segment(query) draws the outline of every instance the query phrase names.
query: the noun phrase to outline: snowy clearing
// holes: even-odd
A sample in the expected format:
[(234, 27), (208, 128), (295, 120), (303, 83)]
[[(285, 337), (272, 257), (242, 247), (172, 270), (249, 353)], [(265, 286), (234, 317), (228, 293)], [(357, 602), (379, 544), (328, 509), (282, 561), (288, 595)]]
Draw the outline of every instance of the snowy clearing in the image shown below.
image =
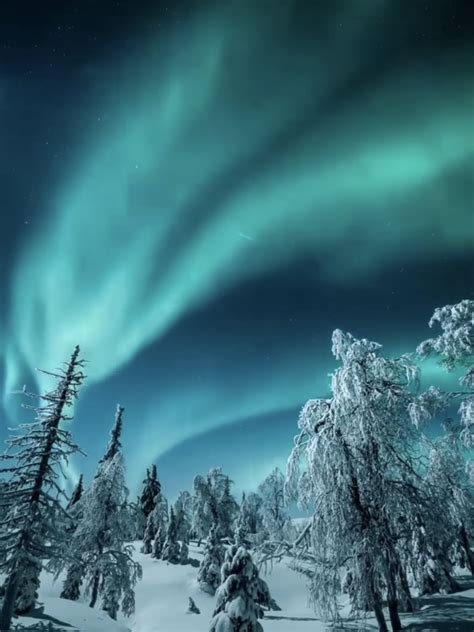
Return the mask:
[[(197, 567), (191, 566), (172, 565), (137, 552), (140, 544), (136, 543), (135, 559), (143, 566), (143, 580), (138, 583), (136, 591), (136, 612), (128, 620), (120, 616), (118, 622), (112, 621), (107, 614), (99, 609), (88, 608), (87, 600), (78, 603), (58, 598), (61, 582), (53, 582), (51, 575), (43, 574), (39, 601), (44, 604), (44, 614), (37, 617), (22, 617), (15, 619), (15, 625), (32, 626), (41, 620), (45, 623), (52, 621), (54, 630), (78, 630), (89, 632), (208, 632), (210, 619), (216, 599), (201, 591), (197, 582)], [(283, 562), (274, 565), (271, 571), (263, 575), (269, 586), (272, 594), (281, 608), (282, 612), (271, 612), (262, 622), (265, 632), (324, 632), (334, 628), (319, 620), (307, 602), (307, 591), (304, 578), (293, 571)], [(474, 582), (463, 578), (461, 582), (465, 591), (452, 595), (437, 595), (422, 599), (420, 611), (413, 615), (403, 615), (403, 623), (410, 632), (474, 632)], [(365, 620), (347, 620), (340, 628), (354, 632), (376, 630), (375, 619), (369, 618)], [(187, 614), (188, 597), (192, 597), (202, 614)], [(203, 549), (190, 545), (190, 557), (199, 560)]]

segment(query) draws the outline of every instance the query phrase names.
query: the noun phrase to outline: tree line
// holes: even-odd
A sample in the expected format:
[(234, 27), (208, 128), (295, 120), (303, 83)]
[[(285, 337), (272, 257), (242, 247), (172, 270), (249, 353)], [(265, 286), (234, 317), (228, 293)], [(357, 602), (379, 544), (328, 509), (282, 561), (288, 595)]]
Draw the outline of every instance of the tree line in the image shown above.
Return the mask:
[[(308, 400), (302, 409), (286, 475), (275, 468), (256, 490), (237, 500), (232, 492), (233, 481), (218, 467), (195, 477), (192, 491), (181, 491), (173, 504), (165, 497), (155, 463), (147, 469), (140, 494), (133, 502), (129, 500), (121, 438), (125, 410), (118, 405), (108, 444), (89, 485), (85, 486), (82, 475), (69, 499), (63, 490), (64, 466), (71, 455), (79, 451), (66, 427), (85, 376), (78, 346), (62, 369), (48, 375), (55, 380), (54, 390), (41, 395), (24, 392), (36, 420), (20, 426), (8, 443), (0, 486), (0, 568), (5, 575), (0, 630), (9, 630), (13, 615), (29, 613), (35, 606), (43, 568), (63, 578), (61, 597), (74, 601), (85, 595), (93, 608), (98, 604), (115, 620), (120, 609), (126, 617), (135, 611), (135, 586), (143, 574), (131, 543), (138, 540), (141, 553), (171, 564), (199, 564), (197, 577), (201, 590), (217, 597), (210, 632), (261, 631), (264, 612), (278, 607), (258, 569), (276, 559), (289, 559), (293, 568), (307, 577), (309, 596), (316, 609), (327, 618), (338, 621), (341, 595), (346, 594), (354, 613), (374, 612), (380, 632), (388, 632), (386, 612), (393, 632), (401, 629), (400, 613), (417, 609), (417, 595), (459, 590), (455, 569), (459, 565), (474, 575), (474, 555), (471, 547), (474, 528), (474, 470), (471, 452), (474, 446), (474, 301), (466, 300), (436, 310), (429, 324), (442, 328), (438, 336), (421, 343), (414, 353), (395, 358), (383, 357), (380, 344), (335, 329), (331, 347), (339, 366), (331, 377), (331, 397)], [(461, 371), (459, 390), (447, 392), (435, 387), (420, 388), (420, 358), (436, 356), (448, 371)], [(300, 528), (290, 518), (288, 503), (294, 501), (312, 517)], [(432, 440), (425, 430), (432, 419), (443, 420), (443, 432)], [(190, 541), (203, 550), (200, 563), (189, 556)], [(189, 612), (200, 612), (191, 598)]]

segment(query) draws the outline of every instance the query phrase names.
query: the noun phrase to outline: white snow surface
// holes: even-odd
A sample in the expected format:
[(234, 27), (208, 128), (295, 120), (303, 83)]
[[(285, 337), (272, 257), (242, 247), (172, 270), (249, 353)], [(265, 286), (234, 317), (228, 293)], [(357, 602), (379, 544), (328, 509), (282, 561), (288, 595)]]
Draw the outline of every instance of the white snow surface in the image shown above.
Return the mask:
[[(197, 567), (173, 565), (152, 558), (139, 552), (139, 543), (135, 543), (135, 558), (143, 565), (143, 578), (136, 588), (136, 613), (127, 619), (120, 616), (117, 622), (111, 620), (106, 613), (97, 608), (88, 608), (87, 600), (76, 602), (60, 599), (61, 581), (53, 582), (51, 575), (43, 574), (39, 600), (43, 604), (46, 622), (51, 617), (69, 627), (56, 624), (57, 630), (91, 632), (208, 632), (215, 599), (201, 591), (197, 582)], [(333, 628), (319, 619), (307, 602), (305, 579), (294, 571), (284, 561), (274, 565), (271, 571), (262, 573), (270, 588), (271, 594), (282, 608), (282, 612), (272, 612), (261, 622), (265, 632), (326, 632), (340, 628)], [(453, 595), (437, 595), (424, 599), (420, 610), (414, 615), (402, 615), (402, 622), (407, 631), (418, 632), (474, 632), (474, 582), (465, 581), (467, 590)], [(373, 631), (377, 629), (373, 617), (365, 620), (350, 620), (344, 628), (352, 632)], [(192, 597), (202, 614), (187, 614), (188, 597)], [(28, 627), (39, 621), (31, 617), (21, 617), (14, 621)], [(202, 556), (202, 549), (190, 545), (190, 557), (199, 561)]]

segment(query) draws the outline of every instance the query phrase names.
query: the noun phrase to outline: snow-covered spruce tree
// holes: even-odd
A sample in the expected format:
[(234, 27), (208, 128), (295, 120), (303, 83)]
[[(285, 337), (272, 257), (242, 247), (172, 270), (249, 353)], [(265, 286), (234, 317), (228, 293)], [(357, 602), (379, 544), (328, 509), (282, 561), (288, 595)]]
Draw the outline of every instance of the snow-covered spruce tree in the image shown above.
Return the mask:
[(162, 559), (172, 564), (180, 564), (180, 546), (177, 537), (177, 526), (173, 508), (171, 506), (169, 520), (165, 542), (164, 541), (161, 558)]
[(233, 525), (239, 510), (238, 504), (231, 492), (231, 488), (232, 482), (228, 476), (223, 475), (222, 492), (218, 497), (218, 521), (221, 537), (231, 539), (233, 538)]
[[(82, 582), (83, 572), (81, 562), (73, 560), (68, 567), (66, 577), (63, 583), (63, 587), (59, 597), (75, 601), (79, 599)], [(66, 509), (71, 519), (65, 529), (70, 536), (74, 532), (81, 517), (80, 500), (84, 491), (83, 484), (83, 475), (81, 474)]]
[(285, 507), (285, 496), (284, 491), (285, 481), (285, 477), (279, 468), (275, 468), (259, 486), (258, 491), (262, 500), (262, 510), (263, 525), (269, 535), (270, 539), (277, 540), (284, 540), (288, 538), (291, 524), (290, 519)]
[(163, 550), (164, 543), (166, 538), (166, 532), (164, 526), (160, 526), (156, 532), (155, 537), (152, 544), (151, 556), (155, 559), (161, 559)]
[(174, 505), (174, 510), (177, 526), (178, 540), (185, 542), (189, 542), (191, 526), (192, 512), (192, 498), (188, 491), (181, 491)]
[(161, 494), (161, 484), (158, 478), (156, 465), (152, 464), (151, 471), (147, 469), (146, 477), (143, 483), (144, 487), (140, 499), (141, 507), (146, 519), (155, 507), (155, 498)]
[(242, 524), (246, 531), (248, 537), (252, 544), (253, 545), (261, 544), (261, 542), (266, 536), (265, 529), (263, 525), (263, 516), (262, 512), (263, 500), (259, 494), (252, 492), (248, 494), (243, 494), (242, 500), (239, 511), (239, 515), (237, 521), (238, 525)]
[(218, 526), (221, 537), (232, 538), (232, 526), (238, 511), (238, 505), (230, 491), (232, 481), (223, 473), (221, 468), (212, 468), (206, 477), (196, 476), (194, 480), (193, 511), (192, 529), (198, 539), (198, 544), (208, 535), (210, 528), (214, 525)]
[[(152, 553), (152, 544), (156, 533), (160, 526), (167, 524), (168, 516), (168, 507), (167, 502), (161, 491), (161, 485), (158, 479), (156, 466), (153, 465), (151, 471), (147, 470), (147, 477), (144, 482), (145, 486), (141, 498), (141, 506), (143, 514), (146, 516), (146, 524), (141, 552), (147, 554)], [(153, 498), (150, 497), (153, 492), (156, 492)]]
[(209, 533), (212, 526), (218, 524), (218, 520), (217, 503), (211, 494), (211, 490), (207, 479), (201, 475), (197, 475), (194, 479), (193, 484), (194, 491), (193, 496), (192, 529), (198, 541), (198, 546), (200, 546), (201, 541), (206, 538)]
[(187, 564), (189, 560), (189, 549), (188, 545), (186, 541), (182, 541), (180, 546), (179, 559), (179, 563), (183, 565)]
[(112, 460), (116, 454), (121, 453), (122, 445), (120, 440), (123, 428), (123, 418), (124, 407), (117, 405), (114, 424), (110, 433), (110, 438), (104, 456), (99, 461), (99, 468), (96, 475), (99, 475), (101, 464)]
[[(83, 581), (84, 571), (84, 565), (80, 559), (75, 559), (69, 564), (60, 597), (65, 599), (74, 600), (78, 600), (80, 596), (80, 592)], [(98, 463), (100, 464), (112, 459), (121, 449), (120, 437), (122, 430), (122, 423), (123, 408), (118, 406), (108, 446), (104, 455)], [(68, 506), (70, 515), (72, 519), (69, 533), (73, 533), (77, 527), (82, 518), (82, 506), (80, 501), (84, 492), (83, 485), (83, 477), (81, 476)], [(53, 571), (56, 567), (53, 563), (51, 567)]]
[(233, 540), (235, 545), (239, 546), (243, 546), (246, 548), (248, 548), (250, 544), (249, 533), (246, 520), (246, 515), (244, 510), (245, 502), (245, 492), (243, 495), (242, 502), (239, 513), (235, 524), (234, 535)]
[(143, 543), (140, 549), (142, 553), (146, 554), (150, 554), (152, 551), (152, 546), (156, 531), (156, 530), (152, 513), (151, 512), (148, 516), (145, 531), (143, 538)]
[(152, 553), (153, 547), (153, 542), (159, 530), (161, 529), (162, 533), (166, 534), (168, 522), (168, 504), (166, 499), (160, 491), (156, 496), (154, 500), (154, 507), (152, 511), (148, 516), (141, 552), (147, 554)]
[(75, 487), (68, 503), (65, 510), (69, 511), (73, 508), (82, 496), (84, 490), (83, 483), (83, 476), (84, 475), (80, 474), (78, 481)]
[(216, 599), (216, 605), (210, 627), (210, 632), (263, 632), (263, 628), (259, 621), (264, 615), (264, 609), (270, 609), (276, 605), (272, 599), (266, 582), (260, 578), (258, 570), (252, 559), (250, 554), (245, 548), (232, 545), (228, 548), (222, 569), (221, 576), (222, 583), (217, 592)]
[(221, 568), (224, 561), (225, 551), (217, 534), (217, 527), (213, 526), (210, 530), (205, 544), (203, 557), (201, 561), (198, 573), (198, 580), (201, 590), (214, 596), (216, 590), (220, 584), (221, 578)]
[[(1, 543), (1, 549), (4, 553), (0, 569), (7, 576), (4, 599), (0, 617), (0, 629), (9, 630), (13, 612), (24, 613), (32, 609), (36, 601), (43, 559), (53, 560), (61, 555), (64, 536), (57, 528), (67, 517), (58, 500), (63, 493), (58, 481), (61, 466), (71, 454), (78, 450), (68, 431), (59, 426), (72, 418), (65, 413), (73, 404), (77, 397), (79, 388), (84, 379), (83, 361), (79, 359), (79, 347), (76, 347), (67, 365), (53, 374), (44, 372), (57, 380), (54, 390), (39, 397), (39, 406), (35, 407), (36, 419), (35, 423), (20, 426), (21, 435), (13, 437), (8, 441), (9, 451), (0, 458), (8, 463), (1, 472), (12, 475), (2, 496), (2, 502), (6, 511)], [(25, 393), (30, 399), (37, 399), (36, 395)]]
[(130, 527), (129, 534), (127, 539), (128, 541), (143, 540), (146, 527), (146, 519), (141, 506), (140, 499), (138, 496), (136, 502), (129, 502), (128, 505), (129, 521)]
[[(80, 502), (81, 508), (81, 517), (70, 543), (70, 550), (75, 559), (80, 561), (84, 574), (86, 593), (90, 594), (90, 606), (94, 607), (99, 597), (103, 599), (103, 607), (114, 619), (119, 608), (127, 617), (134, 612), (134, 586), (141, 577), (141, 566), (132, 559), (132, 547), (125, 543), (128, 527), (128, 519), (126, 502), (128, 494), (125, 481), (123, 457), (117, 437), (112, 431), (112, 437), (106, 452), (107, 456), (100, 460), (97, 471), (90, 487), (84, 493)], [(122, 417), (123, 409), (118, 407), (115, 428), (117, 427), (117, 419)], [(115, 444), (115, 449), (109, 450), (111, 444)]]
[(381, 357), (378, 352), (380, 345), (364, 339), (359, 340), (336, 329), (333, 335), (333, 354), (343, 364), (332, 376), (332, 398), (308, 401), (301, 412), (299, 423), (301, 431), (289, 460), (287, 487), (290, 496), (298, 498), (300, 504), (314, 507), (314, 517), (309, 526), (311, 555), (304, 571), (310, 578), (310, 596), (317, 608), (334, 619), (338, 617), (337, 597), (341, 589), (341, 575), (345, 568), (351, 575), (350, 601), (354, 610), (373, 609), (381, 632), (388, 630), (381, 604), (386, 597), (393, 631), (401, 628), (398, 612), (401, 596), (407, 589), (405, 565), (412, 563), (414, 552), (410, 547), (411, 536), (434, 511), (417, 470), (418, 431), (412, 420), (420, 417), (419, 407), (427, 414), (429, 398), (420, 398), (410, 389), (417, 384), (417, 369), (407, 357), (392, 360)]

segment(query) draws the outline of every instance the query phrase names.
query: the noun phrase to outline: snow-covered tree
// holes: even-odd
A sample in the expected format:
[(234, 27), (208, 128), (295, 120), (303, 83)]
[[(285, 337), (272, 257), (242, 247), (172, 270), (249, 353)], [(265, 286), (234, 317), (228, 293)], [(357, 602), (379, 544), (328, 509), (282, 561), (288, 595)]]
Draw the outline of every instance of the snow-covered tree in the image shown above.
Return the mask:
[(286, 507), (284, 490), (285, 482), (285, 477), (279, 468), (275, 468), (266, 478), (261, 484), (258, 489), (262, 502), (261, 510), (262, 514), (263, 524), (271, 539), (278, 540), (288, 539), (291, 523)]
[(474, 448), (474, 300), (466, 299), (454, 305), (449, 305), (436, 309), (429, 323), (430, 328), (438, 324), (443, 332), (435, 338), (429, 339), (421, 343), (417, 350), (418, 354), (424, 357), (434, 354), (441, 356), (444, 367), (449, 371), (458, 368), (464, 370), (460, 383), (464, 392), (459, 410), (461, 426), (461, 438), (467, 448)]
[(55, 389), (41, 396), (25, 392), (30, 399), (39, 399), (39, 405), (35, 407), (36, 419), (35, 423), (20, 425), (21, 434), (10, 439), (8, 452), (0, 457), (7, 464), (1, 471), (10, 476), (7, 487), (2, 494), (5, 516), (1, 544), (1, 571), (7, 576), (4, 599), (0, 617), (0, 629), (9, 630), (13, 612), (24, 613), (32, 609), (36, 601), (42, 566), (45, 559), (54, 560), (61, 555), (64, 532), (57, 528), (68, 518), (59, 501), (62, 491), (59, 480), (61, 466), (78, 448), (72, 441), (69, 432), (62, 427), (62, 423), (72, 420), (67, 411), (76, 400), (79, 388), (84, 378), (83, 361), (79, 359), (79, 347), (76, 347), (67, 365), (54, 373), (46, 373), (57, 380)]
[(156, 532), (154, 540), (153, 539), (151, 554), (154, 559), (161, 559), (163, 550), (164, 543), (166, 538), (166, 534), (164, 526), (160, 526)]
[(248, 494), (243, 494), (242, 500), (239, 511), (238, 523), (243, 525), (249, 538), (253, 544), (259, 544), (261, 539), (265, 537), (265, 528), (263, 524), (263, 498), (257, 493), (252, 492)]
[(246, 507), (246, 495), (247, 494), (243, 493), (242, 500), (237, 518), (235, 523), (234, 530), (233, 541), (235, 545), (239, 546), (243, 546), (247, 548), (251, 545), (249, 534), (248, 520), (249, 516)]
[(141, 510), (146, 519), (146, 525), (143, 537), (143, 544), (140, 550), (146, 554), (152, 553), (152, 543), (160, 526), (167, 524), (168, 518), (168, 507), (167, 502), (162, 493), (160, 481), (158, 479), (156, 465), (152, 465), (151, 472), (147, 469), (147, 476), (144, 482), (144, 488), (140, 500)]
[(67, 570), (66, 577), (63, 583), (63, 587), (60, 596), (61, 598), (76, 601), (80, 598), (81, 588), (83, 582), (84, 570), (81, 562), (71, 562)]
[(222, 493), (217, 495), (218, 499), (218, 521), (221, 537), (231, 539), (233, 536), (233, 525), (239, 509), (238, 503), (236, 501), (231, 492), (231, 488), (232, 482), (228, 476), (223, 475), (222, 488)]
[(273, 609), (276, 605), (271, 596), (266, 582), (260, 578), (258, 570), (249, 553), (244, 547), (230, 546), (227, 551), (221, 574), (222, 583), (217, 592), (216, 599), (216, 606), (210, 626), (210, 632), (263, 632), (263, 627), (258, 620), (263, 618), (265, 609)]
[(148, 516), (145, 532), (143, 539), (143, 544), (141, 548), (141, 552), (147, 554), (152, 553), (153, 545), (153, 541), (160, 528), (162, 533), (166, 533), (168, 522), (168, 504), (166, 499), (160, 491), (154, 499), (154, 507), (152, 511)]
[(183, 565), (187, 564), (189, 560), (189, 549), (188, 545), (186, 541), (182, 541), (180, 546), (179, 559), (179, 563)]
[(421, 569), (424, 574), (422, 582), (424, 592), (453, 592), (460, 588), (453, 576), (453, 567), (457, 564), (468, 569), (474, 575), (474, 555), (471, 549), (471, 536), (474, 526), (474, 491), (466, 472), (464, 455), (460, 443), (459, 435), (448, 427), (445, 435), (436, 440), (430, 452), (428, 469), (425, 478), (434, 506), (443, 508), (442, 516), (436, 516), (434, 520), (425, 524), (422, 542), (425, 543), (425, 550), (421, 551), (420, 560), (425, 559), (425, 568)]
[(152, 544), (155, 537), (156, 530), (152, 513), (151, 512), (148, 516), (145, 531), (143, 538), (143, 543), (141, 547), (141, 552), (145, 554), (150, 554), (152, 551)]
[(128, 503), (129, 525), (130, 526), (127, 538), (127, 541), (143, 540), (146, 527), (146, 518), (141, 507), (139, 496), (136, 501)]
[(174, 505), (174, 510), (177, 526), (178, 540), (188, 542), (191, 528), (192, 512), (192, 498), (188, 491), (181, 491)]
[(173, 508), (171, 506), (169, 520), (166, 536), (162, 551), (161, 559), (173, 564), (180, 564), (180, 546), (177, 537), (177, 525)]
[(155, 498), (161, 494), (161, 484), (158, 478), (156, 465), (152, 464), (151, 471), (147, 469), (146, 477), (143, 483), (144, 487), (140, 499), (141, 507), (146, 519), (155, 507)]
[[(75, 601), (79, 599), (83, 576), (83, 568), (79, 560), (73, 560), (68, 567), (62, 590), (60, 594), (61, 598), (67, 599)], [(69, 501), (66, 509), (70, 518), (65, 528), (69, 536), (73, 534), (81, 517), (81, 505), (80, 501), (84, 492), (83, 479), (83, 475), (81, 474), (77, 484)]]
[(223, 473), (221, 468), (212, 468), (206, 477), (196, 476), (194, 480), (193, 511), (192, 528), (199, 541), (206, 537), (213, 525), (217, 525), (221, 537), (232, 537), (232, 526), (238, 511), (238, 505), (230, 491), (232, 483), (228, 476)]
[[(123, 427), (123, 420), (122, 420), (124, 409), (121, 405), (117, 405), (114, 423), (110, 434), (110, 438), (104, 456), (99, 460), (99, 465), (108, 461), (112, 461), (116, 454), (120, 453), (122, 446), (120, 441)], [(100, 467), (98, 473), (100, 472)]]
[(220, 584), (221, 578), (221, 568), (224, 561), (225, 551), (217, 534), (217, 527), (214, 525), (210, 530), (205, 544), (203, 557), (201, 561), (198, 573), (198, 580), (200, 587), (203, 591), (213, 595)]
[(314, 517), (308, 527), (309, 553), (302, 569), (310, 578), (310, 596), (319, 610), (336, 619), (338, 615), (337, 596), (341, 589), (341, 574), (344, 568), (350, 572), (351, 580), (350, 601), (355, 610), (373, 609), (381, 632), (388, 630), (381, 604), (386, 597), (393, 630), (400, 630), (399, 607), (407, 589), (407, 567), (414, 559), (412, 535), (420, 530), (422, 523), (432, 519), (435, 511), (418, 472), (418, 433), (413, 421), (420, 417), (419, 409), (428, 410), (427, 399), (419, 398), (413, 388), (417, 383), (417, 370), (409, 358), (387, 359), (379, 355), (379, 344), (363, 339), (359, 340), (336, 329), (333, 335), (333, 352), (342, 365), (332, 376), (332, 398), (308, 401), (301, 412), (299, 424), (301, 430), (289, 461), (288, 492), (302, 504), (314, 508)]
[[(69, 549), (75, 560), (81, 565), (86, 591), (90, 596), (90, 606), (94, 607), (99, 597), (103, 600), (102, 607), (115, 619), (119, 607), (126, 616), (134, 612), (134, 586), (141, 575), (141, 566), (132, 559), (132, 547), (126, 544), (126, 537), (129, 526), (128, 522), (127, 503), (128, 490), (125, 485), (125, 478), (123, 458), (118, 441), (120, 432), (114, 436), (113, 431), (111, 442), (118, 447), (110, 452), (110, 443), (104, 458), (99, 463), (97, 471), (90, 487), (84, 493), (80, 501), (81, 518), (70, 542)], [(123, 410), (118, 407), (115, 428), (118, 416), (121, 422)]]
[(193, 499), (192, 530), (198, 540), (198, 546), (202, 539), (206, 538), (212, 526), (217, 525), (218, 521), (217, 504), (211, 494), (209, 486), (205, 477), (198, 475), (194, 478), (193, 486), (194, 488)]
[[(450, 561), (459, 562), (474, 574), (474, 558), (471, 547), (474, 530), (474, 503), (473, 499), (474, 473), (474, 461), (467, 455), (474, 447), (474, 300), (467, 299), (455, 304), (437, 308), (429, 322), (430, 328), (439, 325), (442, 334), (422, 342), (416, 350), (421, 357), (436, 355), (441, 358), (441, 363), (448, 372), (455, 369), (463, 371), (459, 381), (462, 391), (446, 394), (447, 401), (460, 398), (459, 415), (459, 425), (450, 424), (446, 436), (438, 442), (431, 455), (431, 462), (427, 478), (437, 502), (447, 508), (443, 518), (444, 530), (438, 524), (436, 529), (437, 539), (433, 537), (435, 550), (428, 559), (425, 586), (427, 591), (442, 589), (452, 591), (458, 587), (450, 572)], [(455, 546), (459, 550), (452, 561), (439, 551), (452, 550)], [(461, 450), (460, 441), (467, 450)], [(451, 524), (446, 520), (451, 517)]]
[(84, 490), (83, 483), (83, 475), (81, 474), (70, 498), (66, 507), (67, 511), (71, 510), (81, 498)]

